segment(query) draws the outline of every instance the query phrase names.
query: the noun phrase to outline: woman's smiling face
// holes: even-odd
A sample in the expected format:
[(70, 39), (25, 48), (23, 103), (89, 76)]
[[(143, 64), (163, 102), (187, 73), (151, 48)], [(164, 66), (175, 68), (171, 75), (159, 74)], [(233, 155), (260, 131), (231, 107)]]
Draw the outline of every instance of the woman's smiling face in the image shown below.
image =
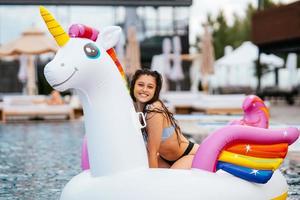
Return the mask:
[(134, 88), (134, 97), (135, 97), (137, 102), (144, 103), (146, 103), (150, 101), (153, 97), (155, 93), (156, 85), (156, 81), (154, 77), (150, 75), (141, 75), (136, 81)]

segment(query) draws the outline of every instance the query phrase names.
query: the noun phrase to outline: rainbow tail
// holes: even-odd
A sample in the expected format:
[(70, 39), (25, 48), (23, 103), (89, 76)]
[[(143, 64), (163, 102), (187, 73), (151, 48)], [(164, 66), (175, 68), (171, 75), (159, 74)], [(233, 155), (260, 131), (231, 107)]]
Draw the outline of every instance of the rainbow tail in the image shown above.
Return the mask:
[[(268, 145), (245, 144), (241, 145), (239, 144), (230, 146), (229, 148), (225, 148), (221, 153), (218, 159), (217, 170), (221, 169), (233, 175), (246, 180), (257, 183), (265, 183), (269, 181), (272, 176), (274, 171), (280, 166), (283, 160), (287, 153), (288, 147), (288, 143), (280, 143), (282, 144)], [(244, 146), (243, 150), (239, 147)]]
[(218, 170), (221, 169), (233, 175), (248, 181), (252, 182), (259, 183), (263, 184), (268, 182), (271, 178), (273, 174), (273, 171), (271, 170), (257, 170), (245, 167), (235, 165), (230, 163), (223, 162), (219, 161), (217, 167)]
[(300, 133), (297, 128), (290, 128), (275, 130), (239, 125), (227, 126), (216, 131), (204, 140), (197, 151), (192, 164), (192, 168), (196, 168), (213, 172), (221, 169), (233, 175), (251, 182), (260, 183), (266, 183), (271, 178), (274, 171), (279, 168), (285, 157), (288, 150), (288, 146), (295, 142), (298, 138)]

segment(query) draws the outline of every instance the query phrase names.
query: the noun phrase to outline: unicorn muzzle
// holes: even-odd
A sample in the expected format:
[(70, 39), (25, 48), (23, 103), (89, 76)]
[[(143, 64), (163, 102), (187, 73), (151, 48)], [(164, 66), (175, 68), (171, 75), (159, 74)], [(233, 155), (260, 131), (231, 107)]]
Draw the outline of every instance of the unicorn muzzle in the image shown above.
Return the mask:
[(52, 69), (51, 71), (51, 65), (50, 67), (48, 63), (44, 69), (44, 74), (46, 79), (51, 86), (54, 85), (57, 79), (56, 77), (55, 79), (56, 75), (53, 71)]
[(52, 87), (58, 90), (63, 91), (67, 89), (69, 89), (69, 84), (67, 84), (75, 75), (78, 71), (78, 68), (76, 67), (72, 68), (68, 68), (68, 70), (66, 70), (66, 69), (62, 71), (60, 70), (61, 73), (58, 74), (56, 70), (51, 70), (53, 69), (51, 68), (56, 66), (47, 65), (44, 70), (44, 74), (46, 78), (46, 79)]

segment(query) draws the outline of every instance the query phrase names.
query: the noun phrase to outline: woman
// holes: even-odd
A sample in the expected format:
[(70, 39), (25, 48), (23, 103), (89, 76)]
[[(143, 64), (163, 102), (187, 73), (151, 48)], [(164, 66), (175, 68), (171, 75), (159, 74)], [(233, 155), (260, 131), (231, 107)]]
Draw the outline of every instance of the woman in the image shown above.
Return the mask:
[(63, 100), (60, 94), (57, 90), (53, 90), (50, 95), (50, 97), (47, 101), (47, 104), (50, 105), (60, 105), (64, 104)]
[(134, 102), (137, 112), (141, 112), (145, 113), (147, 126), (143, 131), (143, 135), (147, 146), (149, 166), (152, 168), (190, 168), (193, 157), (197, 150), (198, 145), (189, 141), (184, 137), (171, 112), (169, 112), (165, 105), (159, 98), (160, 91), (162, 86), (162, 76), (157, 72), (144, 69), (142, 70), (137, 70), (132, 79), (130, 86), (130, 94)]

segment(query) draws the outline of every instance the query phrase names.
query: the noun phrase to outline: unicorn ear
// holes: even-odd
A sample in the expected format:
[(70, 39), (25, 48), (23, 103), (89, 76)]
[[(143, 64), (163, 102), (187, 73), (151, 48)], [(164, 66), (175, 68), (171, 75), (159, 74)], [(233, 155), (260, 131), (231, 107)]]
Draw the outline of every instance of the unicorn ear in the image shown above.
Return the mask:
[(98, 37), (99, 38), (97, 42), (101, 42), (99, 43), (107, 50), (115, 46), (119, 40), (121, 36), (121, 28), (118, 26), (109, 26), (100, 31), (100, 33)]

